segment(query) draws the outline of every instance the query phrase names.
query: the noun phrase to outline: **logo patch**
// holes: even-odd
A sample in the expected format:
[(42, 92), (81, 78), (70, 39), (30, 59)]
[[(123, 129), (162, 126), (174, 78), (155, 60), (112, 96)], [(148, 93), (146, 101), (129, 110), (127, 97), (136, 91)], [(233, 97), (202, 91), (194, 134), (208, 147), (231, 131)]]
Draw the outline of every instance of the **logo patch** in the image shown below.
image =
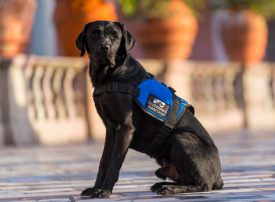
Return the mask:
[(170, 105), (169, 105), (166, 103), (162, 101), (154, 96), (150, 94), (146, 103), (145, 107), (155, 113), (164, 118), (166, 118), (167, 113), (169, 109)]

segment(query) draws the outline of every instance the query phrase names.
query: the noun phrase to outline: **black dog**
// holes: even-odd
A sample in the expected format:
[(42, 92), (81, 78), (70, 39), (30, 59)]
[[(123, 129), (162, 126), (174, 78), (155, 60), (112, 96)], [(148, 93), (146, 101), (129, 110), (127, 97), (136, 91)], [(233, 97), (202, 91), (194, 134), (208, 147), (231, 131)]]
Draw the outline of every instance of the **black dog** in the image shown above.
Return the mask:
[[(208, 133), (201, 124), (195, 117), (190, 110), (185, 110), (183, 115), (174, 127), (173, 132), (157, 150), (151, 153), (146, 152), (150, 157), (155, 158), (157, 162), (161, 167), (155, 172), (157, 177), (164, 179), (168, 177), (174, 181), (173, 183), (165, 182), (157, 183), (151, 187), (151, 190), (160, 194), (171, 194), (191, 192), (200, 192), (209, 191), (215, 189), (221, 189), (223, 185), (223, 181), (220, 175), (221, 170), (218, 150)], [(105, 92), (101, 94), (94, 96), (95, 105), (98, 113), (103, 121), (106, 128), (106, 139), (97, 177), (94, 187), (85, 189), (81, 195), (90, 196), (94, 198), (109, 197), (118, 178), (120, 169), (129, 148), (142, 152), (154, 140), (155, 136), (163, 124), (158, 120), (143, 112), (141, 108), (135, 103), (132, 95), (118, 92)], [(93, 86), (98, 88), (111, 81), (117, 81), (131, 84), (137, 87), (141, 82), (154, 77), (150, 73), (146, 72), (142, 65), (129, 54), (129, 51), (135, 47), (135, 40), (127, 30), (123, 24), (117, 22), (99, 21), (95, 21), (85, 25), (84, 29), (77, 38), (76, 44), (81, 53), (82, 57), (85, 52), (85, 47), (90, 59), (89, 72)]]

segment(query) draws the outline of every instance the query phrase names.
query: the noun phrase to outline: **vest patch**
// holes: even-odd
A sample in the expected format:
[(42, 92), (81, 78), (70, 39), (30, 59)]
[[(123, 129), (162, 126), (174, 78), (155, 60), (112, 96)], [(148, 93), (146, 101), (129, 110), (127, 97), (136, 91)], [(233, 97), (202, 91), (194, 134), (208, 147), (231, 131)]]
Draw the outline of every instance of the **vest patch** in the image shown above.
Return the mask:
[[(164, 85), (156, 80), (157, 79), (148, 79), (139, 84), (138, 88), (140, 89), (140, 93), (139, 96), (134, 98), (139, 105), (143, 110), (147, 112), (154, 117), (163, 122), (165, 122), (171, 109), (173, 100), (173, 95), (169, 88)], [(179, 98), (181, 101), (180, 108), (178, 114), (178, 118), (183, 110), (185, 104), (189, 104), (186, 101), (181, 98)]]
[(166, 116), (169, 110), (170, 107), (171, 106), (161, 100), (150, 94), (145, 105), (145, 109), (146, 108), (150, 110), (155, 113), (164, 118), (166, 118)]

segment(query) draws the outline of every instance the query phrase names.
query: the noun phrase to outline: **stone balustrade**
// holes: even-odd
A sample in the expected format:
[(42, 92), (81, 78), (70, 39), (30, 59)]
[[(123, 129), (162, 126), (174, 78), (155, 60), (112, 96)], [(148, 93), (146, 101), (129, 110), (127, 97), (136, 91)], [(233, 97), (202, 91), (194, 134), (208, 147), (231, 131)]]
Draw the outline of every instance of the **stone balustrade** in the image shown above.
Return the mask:
[(236, 63), (229, 63), (221, 64), (209, 62), (172, 62), (167, 64), (167, 71), (165, 75), (165, 82), (173, 87), (178, 91), (178, 95), (182, 97), (195, 107), (195, 115), (203, 124), (207, 128), (209, 132), (215, 132), (243, 128), (245, 119), (242, 108), (243, 104), (241, 75), (242, 71), (241, 67)]
[[(0, 59), (0, 144), (9, 144), (24, 145), (36, 142), (47, 144), (57, 144), (84, 141), (91, 135), (95, 140), (104, 139), (105, 129), (95, 110), (92, 95), (93, 90), (87, 74), (87, 60), (80, 58), (56, 57), (52, 58), (32, 56), (19, 55), (13, 59)], [(250, 129), (275, 129), (275, 63), (265, 63), (244, 67), (238, 63), (225, 63), (182, 61), (174, 61), (140, 60), (140, 63), (160, 81), (175, 89), (177, 95), (183, 98), (195, 107), (195, 114), (209, 132), (220, 132), (228, 130), (236, 130), (246, 127)]]
[(88, 138), (89, 131), (87, 113), (87, 95), (86, 84), (87, 82), (85, 73), (87, 69), (87, 63), (82, 58), (65, 58), (59, 57), (51, 58), (19, 55), (11, 61), (2, 59), (0, 61), (0, 78), (1, 98), (0, 102), (2, 125), (2, 138), (6, 144), (10, 144), (23, 145), (35, 142), (40, 142), (44, 144), (53, 144), (83, 141)]

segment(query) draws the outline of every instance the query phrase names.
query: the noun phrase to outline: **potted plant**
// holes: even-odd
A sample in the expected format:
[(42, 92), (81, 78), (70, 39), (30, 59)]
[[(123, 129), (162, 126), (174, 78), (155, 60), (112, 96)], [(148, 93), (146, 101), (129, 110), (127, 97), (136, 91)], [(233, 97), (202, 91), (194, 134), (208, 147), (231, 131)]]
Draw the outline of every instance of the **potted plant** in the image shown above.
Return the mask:
[(36, 0), (0, 0), (0, 55), (7, 57), (12, 57), (17, 54), (22, 52), (29, 41), (36, 9)]
[(56, 6), (54, 14), (54, 19), (57, 29), (58, 40), (60, 47), (65, 55), (70, 56), (79, 56), (79, 51), (75, 45), (75, 40), (80, 32), (82, 31), (86, 23), (98, 20), (116, 21), (117, 19), (116, 11), (113, 2), (101, 0), (56, 0)]
[(158, 59), (186, 59), (190, 56), (192, 48), (198, 29), (198, 24), (194, 13), (194, 9), (204, 4), (205, 0), (148, 0), (144, 1), (132, 0), (118, 0), (120, 6), (122, 11), (126, 17), (134, 17), (138, 19), (138, 23), (136, 27), (136, 32), (138, 40), (144, 48), (145, 52), (149, 58)]
[(221, 0), (214, 6), (222, 7), (222, 5), (226, 8), (225, 17), (222, 23), (222, 37), (225, 49), (229, 57), (233, 61), (239, 61), (245, 64), (258, 63), (264, 58), (267, 43), (268, 31), (266, 20), (270, 18), (275, 17), (275, 0)]

